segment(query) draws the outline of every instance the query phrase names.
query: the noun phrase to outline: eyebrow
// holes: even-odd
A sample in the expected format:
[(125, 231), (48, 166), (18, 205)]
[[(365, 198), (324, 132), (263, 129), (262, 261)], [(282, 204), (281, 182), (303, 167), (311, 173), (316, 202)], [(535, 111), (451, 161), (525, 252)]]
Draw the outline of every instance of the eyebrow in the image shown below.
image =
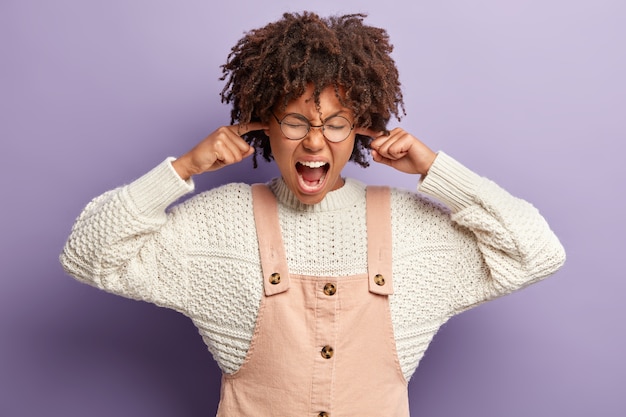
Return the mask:
[[(336, 116), (340, 116), (348, 118), (349, 114), (349, 110), (339, 110), (333, 113), (332, 113), (323, 119), (321, 119), (322, 123), (331, 118)], [(311, 119), (310, 119), (303, 114), (295, 112), (288, 112), (284, 114), (293, 114), (301, 116), (311, 124)]]
[(344, 110), (340, 110), (336, 112), (331, 114), (327, 117), (324, 119), (326, 120), (333, 117), (341, 115), (341, 113), (346, 113), (348, 112)]

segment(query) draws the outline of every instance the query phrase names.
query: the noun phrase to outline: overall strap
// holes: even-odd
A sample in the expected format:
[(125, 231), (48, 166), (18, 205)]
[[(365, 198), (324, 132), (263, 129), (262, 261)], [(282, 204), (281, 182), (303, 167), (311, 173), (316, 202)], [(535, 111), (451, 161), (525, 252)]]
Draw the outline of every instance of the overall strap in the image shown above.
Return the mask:
[(265, 295), (269, 296), (283, 292), (289, 288), (290, 280), (279, 221), (277, 203), (274, 195), (270, 189), (264, 184), (252, 184), (253, 209), (260, 253), (263, 278)]
[(392, 244), (390, 191), (388, 187), (376, 186), (368, 186), (366, 193), (366, 216), (368, 251), (368, 267), (369, 289), (370, 292), (383, 295), (389, 295), (393, 293), (392, 276)]
[[(275, 197), (269, 188), (264, 184), (253, 184), (252, 189), (254, 215), (260, 252), (265, 294), (269, 296), (286, 291), (289, 287), (290, 280), (278, 217), (277, 203)], [(368, 237), (368, 275), (370, 292), (383, 295), (393, 294), (392, 275), (392, 250), (391, 227), (390, 192), (388, 187), (368, 186), (366, 194), (366, 221)]]

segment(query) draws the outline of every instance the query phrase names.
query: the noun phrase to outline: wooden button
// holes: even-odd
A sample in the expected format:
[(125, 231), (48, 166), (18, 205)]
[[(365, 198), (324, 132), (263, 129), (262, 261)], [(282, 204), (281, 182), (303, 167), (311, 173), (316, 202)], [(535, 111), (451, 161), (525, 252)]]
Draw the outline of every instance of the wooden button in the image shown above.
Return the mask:
[(374, 282), (379, 286), (383, 286), (385, 284), (385, 280), (383, 276), (380, 274), (376, 274), (374, 278)]
[(323, 290), (326, 295), (331, 296), (335, 294), (336, 292), (336, 286), (332, 283), (328, 283), (324, 286), (324, 290)]
[(278, 273), (274, 273), (270, 275), (269, 282), (274, 285), (279, 284), (281, 280), (280, 274)]
[(327, 345), (323, 347), (321, 351), (321, 354), (323, 358), (328, 359), (332, 358), (334, 351), (332, 347)]

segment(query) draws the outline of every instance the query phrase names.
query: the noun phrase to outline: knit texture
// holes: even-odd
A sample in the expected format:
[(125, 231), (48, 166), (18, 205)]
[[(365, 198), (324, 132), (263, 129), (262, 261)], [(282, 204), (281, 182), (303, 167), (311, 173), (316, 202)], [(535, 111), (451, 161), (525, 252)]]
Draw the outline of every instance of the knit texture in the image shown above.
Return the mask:
[[(110, 292), (177, 310), (193, 320), (214, 358), (225, 373), (235, 373), (243, 363), (252, 338), (263, 288), (259, 254), (249, 184), (231, 184), (198, 194), (167, 210), (177, 199), (193, 190), (193, 183), (183, 181), (177, 176), (168, 159), (138, 180), (95, 198), (78, 217), (60, 259), (66, 271), (81, 281)], [(473, 306), (523, 287), (556, 271), (565, 260), (565, 251), (538, 211), (530, 204), (512, 196), (492, 182), (475, 174), (444, 153), (439, 153), (429, 173), (419, 184), (419, 193), (395, 189), (391, 193), (394, 293), (389, 300), (398, 356), (405, 378), (409, 380), (437, 330), (452, 316)], [(339, 277), (365, 273), (367, 269), (367, 248), (365, 214), (365, 185), (348, 177), (344, 186), (330, 193), (317, 205), (304, 205), (295, 198), (281, 179), (272, 180), (269, 185), (279, 201), (279, 218), (290, 272), (297, 274)]]

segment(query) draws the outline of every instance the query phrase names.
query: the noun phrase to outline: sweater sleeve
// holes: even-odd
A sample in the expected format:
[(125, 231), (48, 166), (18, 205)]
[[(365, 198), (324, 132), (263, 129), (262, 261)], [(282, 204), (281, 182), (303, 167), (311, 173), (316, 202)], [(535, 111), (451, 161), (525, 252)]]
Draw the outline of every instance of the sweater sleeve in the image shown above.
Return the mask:
[(60, 262), (66, 271), (77, 279), (101, 289), (127, 297), (151, 302), (181, 311), (186, 303), (187, 285), (184, 279), (184, 259), (172, 249), (185, 246), (174, 241), (182, 234), (171, 231), (176, 227), (175, 222), (166, 212), (168, 206), (193, 189), (193, 182), (181, 180), (171, 165), (172, 158), (168, 158), (146, 174), (129, 184), (107, 192), (91, 201), (84, 209), (75, 222), (70, 235), (60, 256)]
[(537, 209), (528, 202), (513, 196), (493, 182), (476, 174), (443, 152), (440, 152), (426, 177), (420, 183), (418, 190), (446, 204), (451, 212), (451, 220), (473, 236), (484, 267), (476, 269), (483, 276), (458, 276), (456, 284), (458, 299), (454, 300), (457, 311), (463, 310), (483, 301), (512, 292), (537, 281), (553, 273), (561, 267), (565, 260), (564, 248)]

